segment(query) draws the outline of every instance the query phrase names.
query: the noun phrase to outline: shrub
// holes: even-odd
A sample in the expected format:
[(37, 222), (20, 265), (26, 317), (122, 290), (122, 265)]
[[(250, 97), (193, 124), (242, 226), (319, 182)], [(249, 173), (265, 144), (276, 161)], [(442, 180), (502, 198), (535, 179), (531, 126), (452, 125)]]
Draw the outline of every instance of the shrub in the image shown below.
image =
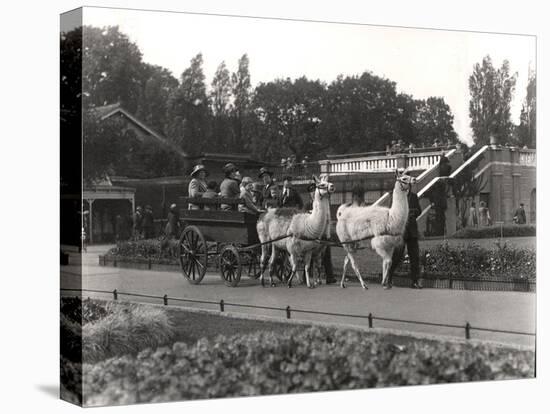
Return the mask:
[(84, 383), (86, 388), (85, 405), (123, 404), (193, 399), (351, 389), (498, 379), (525, 378), (534, 376), (534, 352), (522, 351), (486, 344), (456, 343), (422, 340), (411, 341), (407, 346), (397, 346), (385, 340), (383, 335), (357, 331), (329, 328), (295, 328), (279, 333), (259, 332), (242, 336), (218, 337), (214, 341), (200, 340), (193, 346), (177, 343), (170, 347), (142, 351), (136, 356), (126, 356), (110, 359), (94, 365), (86, 365)]
[[(146, 348), (164, 345), (172, 339), (174, 335), (173, 326), (165, 310), (161, 308), (125, 303), (110, 303), (106, 304), (100, 301), (88, 300), (83, 301), (78, 298), (63, 298), (61, 302), (61, 355), (68, 360), (76, 362), (83, 359), (87, 362), (95, 362), (111, 357), (130, 353), (134, 354)], [(82, 309), (82, 323), (79, 317), (79, 309)]]
[(108, 255), (121, 257), (142, 258), (148, 259), (149, 258), (158, 258), (161, 254), (160, 241), (156, 239), (146, 239), (144, 240), (119, 242), (116, 247), (109, 250)]
[[(469, 227), (461, 229), (454, 234), (452, 238), (466, 238), (470, 239), (483, 238), (501, 238), (501, 226), (491, 226), (487, 227), (471, 228)], [(502, 237), (515, 237), (536, 236), (536, 225), (506, 225), (502, 227)]]
[(425, 251), (425, 273), (443, 273), (453, 276), (468, 278), (511, 279), (525, 279), (534, 280), (536, 276), (536, 254), (533, 250), (511, 247), (506, 244), (496, 243), (496, 249), (485, 249), (474, 243), (452, 247), (447, 242)]
[(87, 362), (96, 362), (114, 356), (128, 354), (134, 354), (148, 347), (157, 347), (165, 344), (174, 336), (174, 330), (171, 322), (163, 309), (156, 307), (147, 307), (137, 304), (112, 304), (108, 305), (108, 316), (83, 326), (83, 347), (82, 351), (83, 359)]

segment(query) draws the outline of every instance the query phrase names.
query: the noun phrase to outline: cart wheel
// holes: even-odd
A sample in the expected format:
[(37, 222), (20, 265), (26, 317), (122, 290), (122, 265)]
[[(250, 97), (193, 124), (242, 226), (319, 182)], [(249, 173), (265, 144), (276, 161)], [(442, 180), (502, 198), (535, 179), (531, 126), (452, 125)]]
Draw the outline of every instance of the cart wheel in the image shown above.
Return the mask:
[(241, 261), (240, 257), (239, 252), (235, 246), (231, 245), (226, 245), (223, 249), (220, 254), (219, 258), (220, 266), (220, 274), (226, 286), (234, 287), (238, 285), (241, 277)]
[(290, 277), (292, 273), (292, 267), (290, 263), (288, 251), (280, 250), (277, 253), (278, 256), (275, 261), (274, 266), (274, 275), (278, 278), (283, 282), (287, 282)]
[(257, 250), (253, 250), (248, 253), (249, 257), (248, 266), (248, 277), (255, 279), (258, 279), (261, 275), (261, 266), (260, 261), (261, 251)]
[(187, 226), (181, 235), (178, 247), (179, 249), (178, 255), (179, 255), (182, 272), (189, 282), (193, 284), (199, 284), (205, 275), (207, 268), (207, 246), (204, 237), (199, 229), (195, 226)]

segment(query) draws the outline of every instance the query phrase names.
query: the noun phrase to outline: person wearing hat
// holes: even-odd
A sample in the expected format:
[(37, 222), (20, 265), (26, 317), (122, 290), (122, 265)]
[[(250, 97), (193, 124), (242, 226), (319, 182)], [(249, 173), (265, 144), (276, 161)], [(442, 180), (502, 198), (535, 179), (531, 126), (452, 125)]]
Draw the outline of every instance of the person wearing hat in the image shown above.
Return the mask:
[(266, 168), (262, 167), (258, 176), (262, 181), (261, 197), (259, 201), (259, 205), (264, 205), (265, 203), (271, 196), (270, 188), (274, 185), (273, 177), (273, 173)]
[(303, 206), (303, 201), (296, 189), (292, 188), (292, 177), (288, 176), (284, 178), (283, 184), (283, 188), (282, 201), (281, 203), (282, 207), (287, 207), (294, 208), (303, 209), (304, 205)]
[(142, 207), (138, 206), (133, 216), (133, 234), (134, 240), (138, 240), (142, 238), (142, 219), (143, 221)]
[(154, 237), (154, 219), (152, 207), (149, 205), (147, 205), (143, 214), (142, 225), (143, 234), (145, 239), (150, 239)]
[(255, 214), (259, 214), (265, 211), (257, 208), (254, 202), (252, 193), (254, 184), (253, 180), (249, 177), (244, 177), (241, 183), (240, 188), (240, 197), (244, 202), (238, 206), (238, 212), (245, 212)]
[(167, 223), (165, 229), (165, 233), (166, 237), (171, 238), (179, 238), (180, 232), (180, 226), (179, 213), (177, 209), (177, 204), (171, 204), (170, 207), (167, 218)]
[[(239, 188), (240, 180), (240, 175), (238, 170), (236, 166), (232, 163), (227, 163), (223, 168), (225, 178), (220, 185), (220, 194), (222, 198), (238, 198), (241, 192)], [(220, 206), (221, 210), (226, 210), (224, 211), (232, 210), (233, 206), (226, 204), (221, 204)]]
[[(207, 191), (203, 194), (202, 198), (205, 199), (214, 199), (218, 197), (218, 194), (216, 190), (217, 188), (217, 182), (212, 180), (207, 183)], [(215, 210), (217, 206), (213, 205), (209, 205), (205, 204), (203, 207), (204, 210)]]
[(526, 214), (524, 208), (524, 204), (520, 202), (520, 207), (515, 211), (513, 219), (516, 224), (520, 224), (521, 225), (526, 224)]
[[(196, 198), (202, 197), (202, 196), (207, 190), (207, 185), (205, 179), (208, 175), (208, 172), (202, 164), (197, 164), (193, 169), (191, 173), (192, 180), (190, 182), (188, 187), (188, 191), (189, 197)], [(190, 210), (196, 210), (201, 208), (201, 206), (191, 203), (189, 203), (188, 208)]]
[(269, 187), (270, 195), (268, 199), (264, 200), (263, 206), (265, 209), (272, 208), (280, 208), (281, 206), (281, 192), (278, 186), (279, 185), (274, 184)]
[(417, 219), (422, 210), (418, 200), (417, 194), (413, 192), (410, 183), (407, 194), (407, 199), (409, 210), (408, 216), (403, 237), (404, 243), (396, 248), (393, 253), (391, 266), (389, 270), (389, 279), (387, 284), (383, 289), (391, 289), (393, 276), (394, 272), (403, 260), (405, 248), (406, 247), (410, 262), (410, 269), (411, 287), (414, 289), (423, 289), (419, 283), (420, 269), (420, 256), (418, 239), (419, 233), (417, 223)]

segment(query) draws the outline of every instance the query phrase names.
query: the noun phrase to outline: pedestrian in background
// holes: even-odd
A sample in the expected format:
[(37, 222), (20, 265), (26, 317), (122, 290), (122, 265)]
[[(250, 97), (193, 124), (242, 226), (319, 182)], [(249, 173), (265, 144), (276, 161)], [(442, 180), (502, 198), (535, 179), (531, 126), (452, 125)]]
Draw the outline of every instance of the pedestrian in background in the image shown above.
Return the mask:
[(471, 205), (471, 206), (469, 210), (469, 213), (467, 225), (470, 227), (478, 227), (478, 214), (476, 207), (476, 203), (472, 200)]
[(478, 217), (480, 226), (487, 226), (491, 225), (491, 218), (488, 207), (487, 206), (485, 201), (481, 201), (480, 204)]
[(515, 211), (513, 219), (516, 224), (520, 224), (521, 225), (526, 224), (526, 214), (524, 208), (524, 204), (520, 202), (520, 207)]
[(167, 238), (179, 238), (180, 234), (181, 227), (180, 223), (179, 212), (176, 204), (171, 204), (168, 214), (167, 219), (167, 223), (165, 229), (165, 234)]
[(140, 240), (142, 237), (142, 219), (143, 221), (142, 207), (138, 206), (133, 216), (133, 236), (134, 240)]
[(150, 239), (154, 238), (154, 219), (153, 210), (151, 206), (147, 205), (143, 214), (142, 225), (143, 234), (145, 239)]

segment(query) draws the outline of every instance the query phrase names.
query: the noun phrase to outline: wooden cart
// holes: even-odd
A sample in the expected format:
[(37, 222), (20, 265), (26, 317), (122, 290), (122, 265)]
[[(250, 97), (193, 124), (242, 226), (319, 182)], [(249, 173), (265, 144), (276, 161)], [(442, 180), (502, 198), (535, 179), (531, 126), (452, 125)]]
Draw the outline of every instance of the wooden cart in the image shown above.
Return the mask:
[[(238, 285), (244, 270), (248, 277), (256, 279), (261, 275), (260, 261), (261, 253), (261, 247), (256, 228), (257, 216), (249, 213), (236, 211), (236, 206), (241, 203), (241, 199), (207, 199), (180, 197), (179, 202), (180, 208), (180, 219), (183, 223), (184, 228), (179, 241), (179, 255), (182, 273), (191, 284), (199, 284), (204, 277), (209, 266), (217, 268), (224, 283), (228, 286), (234, 287)], [(274, 274), (282, 280), (286, 280), (290, 276), (291, 268), (286, 253), (281, 251), (280, 256), (275, 262)], [(229, 211), (219, 210), (221, 204), (231, 205), (235, 210)], [(202, 209), (194, 210), (186, 209), (189, 203), (199, 205)]]

